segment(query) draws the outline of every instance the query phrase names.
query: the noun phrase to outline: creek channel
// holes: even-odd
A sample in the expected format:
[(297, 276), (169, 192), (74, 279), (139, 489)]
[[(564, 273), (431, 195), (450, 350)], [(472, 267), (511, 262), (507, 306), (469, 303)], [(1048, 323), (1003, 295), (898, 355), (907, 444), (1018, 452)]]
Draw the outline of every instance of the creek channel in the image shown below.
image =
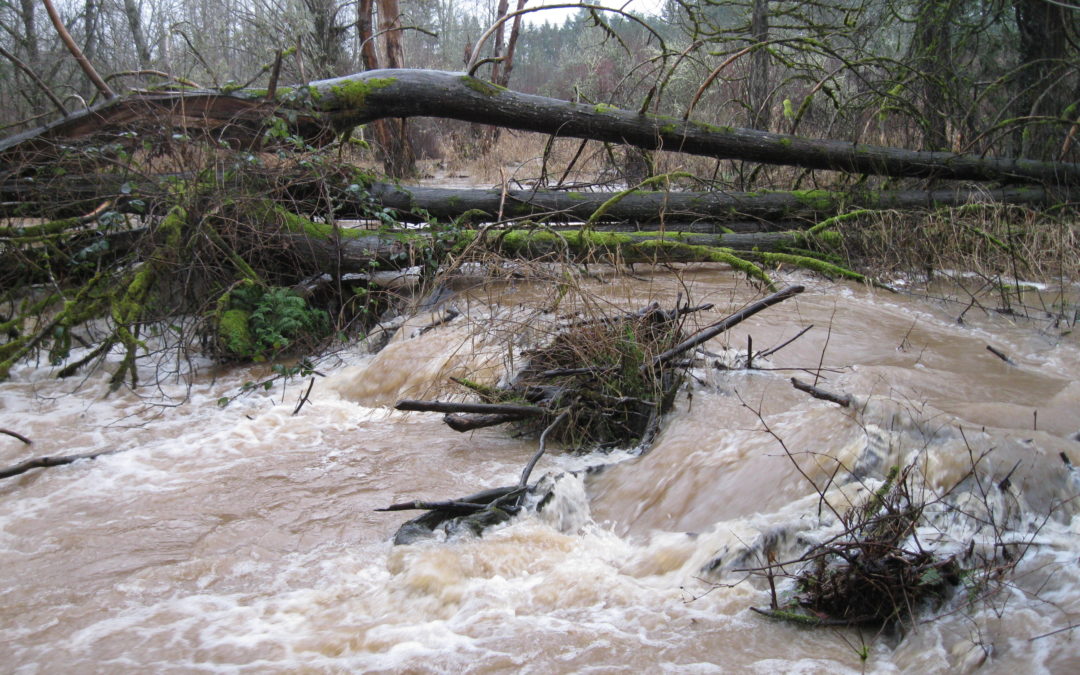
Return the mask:
[[(178, 361), (156, 383), (106, 396), (108, 372), (95, 372), (78, 381), (51, 379), (48, 366), (22, 365), (0, 387), (0, 425), (33, 439), (31, 447), (0, 435), (0, 464), (9, 466), (34, 456), (117, 450), (93, 460), (31, 472), (0, 482), (0, 664), (15, 673), (350, 672), (961, 672), (1079, 672), (1080, 641), (1067, 627), (1080, 621), (1080, 518), (1075, 517), (1080, 481), (1062, 456), (1080, 466), (1080, 343), (1067, 320), (1054, 322), (1041, 309), (1027, 318), (991, 311), (996, 295), (965, 312), (969, 297), (960, 291), (899, 294), (788, 274), (782, 283), (804, 283), (807, 292), (755, 316), (705, 345), (715, 355), (694, 371), (649, 453), (577, 454), (548, 451), (532, 475), (563, 474), (548, 509), (519, 517), (476, 536), (392, 546), (394, 530), (415, 513), (377, 513), (375, 509), (410, 499), (450, 499), (515, 482), (537, 443), (498, 427), (458, 435), (435, 414), (392, 411), (400, 398), (436, 398), (452, 391), (449, 375), (494, 381), (543, 330), (537, 309), (551, 289), (522, 279), (466, 285), (451, 301), (462, 315), (429, 331), (424, 316), (405, 324), (377, 355), (353, 346), (323, 359), (308, 403), (292, 414), (308, 380), (277, 380), (241, 394), (242, 383), (271, 378), (266, 367), (230, 368)], [(995, 596), (970, 606), (957, 597), (924, 611), (902, 632), (861, 628), (810, 629), (768, 619), (749, 610), (770, 605), (768, 584), (739, 570), (760, 565), (765, 547), (791, 559), (836, 530), (813, 487), (775, 438), (779, 436), (811, 479), (829, 487), (830, 500), (876, 488), (891, 465), (916, 464), (929, 500), (961, 481), (977, 456), (1004, 539), (1026, 555)], [(636, 310), (654, 300), (670, 308), (678, 295), (716, 306), (693, 321), (713, 322), (761, 295), (727, 270), (690, 265), (586, 282), (599, 308)], [(943, 512), (924, 536), (929, 547), (949, 553), (992, 528)], [(778, 345), (813, 323), (807, 334), (748, 369), (717, 369), (716, 361), (736, 365), (751, 335), (756, 351)], [(812, 398), (790, 386), (791, 376), (814, 381), (821, 387), (856, 397), (850, 409)], [(986, 349), (987, 344), (1009, 356), (1009, 364)]]

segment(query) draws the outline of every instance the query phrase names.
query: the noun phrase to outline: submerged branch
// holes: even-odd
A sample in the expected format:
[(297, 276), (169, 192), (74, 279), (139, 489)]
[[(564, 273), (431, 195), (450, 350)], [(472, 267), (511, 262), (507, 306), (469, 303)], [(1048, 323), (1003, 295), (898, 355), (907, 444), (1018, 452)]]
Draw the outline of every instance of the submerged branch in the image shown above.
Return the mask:
[(852, 398), (850, 394), (838, 394), (822, 389), (793, 377), (791, 380), (793, 387), (810, 395), (815, 398), (835, 403), (843, 407), (849, 407), (852, 402)]
[[(726, 331), (750, 317), (771, 306), (803, 292), (805, 287), (796, 285), (787, 287), (760, 300), (700, 331), (683, 342), (655, 357), (650, 365), (654, 367), (662, 364), (709, 340)], [(642, 369), (649, 366), (643, 364)]]
[(15, 465), (0, 469), (0, 479), (17, 476), (35, 468), (45, 468), (70, 464), (83, 459), (93, 459), (103, 455), (112, 454), (115, 450), (62, 456), (43, 456), (30, 459)]
[(533, 406), (515, 405), (511, 404), (463, 403), (432, 401), (406, 400), (399, 401), (394, 408), (403, 411), (416, 411), (454, 413), (480, 413), (509, 415), (521, 417), (526, 416), (538, 416), (547, 413), (545, 409)]

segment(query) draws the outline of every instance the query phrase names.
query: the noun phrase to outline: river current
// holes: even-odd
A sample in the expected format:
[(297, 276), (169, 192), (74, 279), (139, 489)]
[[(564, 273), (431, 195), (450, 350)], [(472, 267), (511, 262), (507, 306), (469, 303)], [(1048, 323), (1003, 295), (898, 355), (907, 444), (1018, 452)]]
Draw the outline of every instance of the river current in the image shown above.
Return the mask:
[[(309, 401), (293, 414), (309, 379), (274, 380), (266, 367), (226, 368), (180, 361), (164, 365), (158, 382), (106, 396), (108, 372), (58, 382), (45, 364), (19, 366), (0, 388), (0, 426), (31, 438), (32, 446), (0, 435), (0, 465), (12, 465), (34, 456), (115, 451), (92, 460), (30, 472), (0, 482), (0, 670), (17, 673), (358, 672), (412, 673), (589, 672), (1079, 672), (1080, 568), (1079, 478), (1080, 452), (1080, 341), (1054, 290), (1025, 293), (1029, 317), (995, 311), (1008, 296), (971, 299), (959, 289), (899, 294), (791, 274), (781, 281), (805, 284), (806, 293), (758, 314), (705, 346), (713, 355), (695, 369), (649, 453), (573, 454), (549, 451), (532, 475), (560, 475), (551, 506), (474, 536), (392, 546), (395, 529), (414, 514), (374, 511), (397, 501), (449, 499), (516, 482), (537, 443), (498, 427), (458, 435), (435, 414), (394, 412), (396, 399), (447, 396), (451, 374), (495, 382), (543, 332), (547, 285), (517, 279), (467, 284), (450, 301), (461, 316), (424, 332), (431, 315), (412, 320), (376, 355), (355, 344), (321, 360)], [(932, 514), (919, 540), (944, 555), (968, 545), (1009, 547), (1025, 556), (986, 598), (968, 605), (962, 590), (939, 606), (923, 608), (904, 630), (801, 627), (764, 618), (749, 608), (770, 606), (768, 584), (739, 570), (761, 566), (765, 547), (790, 560), (838, 529), (811, 480), (839, 507), (876, 488), (890, 466), (914, 465)], [(654, 300), (670, 308), (678, 295), (716, 307), (693, 317), (697, 325), (715, 321), (761, 295), (726, 269), (694, 266), (585, 280), (594, 308), (634, 310)], [(792, 375), (855, 399), (847, 409), (792, 389)], [(779, 345), (812, 324), (803, 336), (748, 369), (735, 369), (751, 335), (755, 352)], [(974, 464), (980, 479), (957, 488)], [(242, 383), (269, 381), (245, 392)]]

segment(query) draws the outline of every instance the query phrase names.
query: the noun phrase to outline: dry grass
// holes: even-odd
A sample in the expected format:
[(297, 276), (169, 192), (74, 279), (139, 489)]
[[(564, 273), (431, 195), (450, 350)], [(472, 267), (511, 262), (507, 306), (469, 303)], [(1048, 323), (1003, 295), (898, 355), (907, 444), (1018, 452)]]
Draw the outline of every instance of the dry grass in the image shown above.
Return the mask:
[(990, 277), (1004, 277), (1065, 285), (1080, 278), (1080, 259), (1076, 254), (1080, 241), (1080, 219), (1071, 211), (1047, 212), (1024, 207), (994, 204), (978, 204), (929, 212), (879, 212), (840, 226), (846, 252), (853, 265), (879, 275), (910, 274), (931, 276), (940, 270), (958, 270)]

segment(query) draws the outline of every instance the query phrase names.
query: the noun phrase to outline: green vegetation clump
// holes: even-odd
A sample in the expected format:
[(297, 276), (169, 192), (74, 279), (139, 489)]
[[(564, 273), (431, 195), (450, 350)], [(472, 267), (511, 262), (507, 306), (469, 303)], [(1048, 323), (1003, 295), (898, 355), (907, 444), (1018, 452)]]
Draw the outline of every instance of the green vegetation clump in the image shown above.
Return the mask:
[(282, 287), (264, 288), (254, 284), (247, 284), (234, 289), (221, 297), (216, 320), (217, 349), (220, 355), (227, 360), (264, 361), (321, 340), (330, 333), (330, 321), (326, 311), (310, 306), (308, 302), (290, 289)]

